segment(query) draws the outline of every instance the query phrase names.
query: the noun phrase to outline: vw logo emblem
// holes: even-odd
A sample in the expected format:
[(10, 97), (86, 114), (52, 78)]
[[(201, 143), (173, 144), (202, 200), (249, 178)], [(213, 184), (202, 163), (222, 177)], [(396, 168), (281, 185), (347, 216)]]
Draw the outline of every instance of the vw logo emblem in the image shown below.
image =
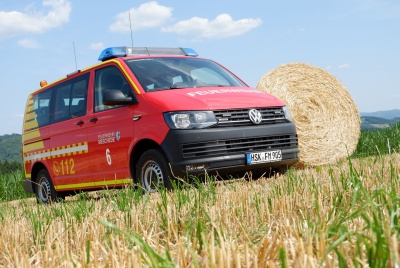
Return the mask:
[(262, 120), (262, 116), (260, 112), (259, 111), (255, 109), (251, 109), (250, 111), (249, 109), (249, 117), (251, 121), (255, 124), (260, 124)]

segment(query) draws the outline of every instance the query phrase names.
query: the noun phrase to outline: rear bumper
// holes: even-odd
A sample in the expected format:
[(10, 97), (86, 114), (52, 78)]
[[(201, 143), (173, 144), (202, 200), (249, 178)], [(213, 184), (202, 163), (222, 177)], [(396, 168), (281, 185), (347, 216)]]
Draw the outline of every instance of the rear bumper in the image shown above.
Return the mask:
[[(165, 139), (161, 145), (171, 165), (171, 170), (175, 176), (180, 177), (188, 175), (208, 174), (274, 168), (282, 166), (290, 166), (294, 164), (299, 160), (298, 156), (299, 152), (297, 135), (294, 123), (285, 123), (281, 124), (225, 128), (182, 130), (170, 130)], [(277, 162), (273, 162), (250, 165), (246, 164), (246, 153), (253, 152), (263, 152), (271, 150), (282, 150), (282, 160)]]
[(34, 193), (33, 188), (32, 181), (28, 179), (25, 179), (24, 182), (23, 186), (25, 191), (29, 193)]

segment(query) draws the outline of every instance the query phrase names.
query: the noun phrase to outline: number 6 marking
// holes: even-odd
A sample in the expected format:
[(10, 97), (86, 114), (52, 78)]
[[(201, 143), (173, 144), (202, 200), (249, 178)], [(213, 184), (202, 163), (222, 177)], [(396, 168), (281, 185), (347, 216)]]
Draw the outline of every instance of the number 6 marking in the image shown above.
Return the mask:
[(111, 154), (110, 156), (110, 151), (107, 147), (106, 152), (106, 158), (108, 165), (111, 165), (112, 163)]

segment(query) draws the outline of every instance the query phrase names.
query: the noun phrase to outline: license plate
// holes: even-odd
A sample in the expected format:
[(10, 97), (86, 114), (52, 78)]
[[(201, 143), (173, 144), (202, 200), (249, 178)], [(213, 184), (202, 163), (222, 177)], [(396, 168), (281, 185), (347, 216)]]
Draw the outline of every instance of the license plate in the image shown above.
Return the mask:
[(251, 153), (246, 153), (246, 157), (247, 163), (248, 165), (255, 164), (272, 162), (281, 161), (282, 159), (282, 154), (281, 150), (274, 150), (272, 151), (261, 152)]

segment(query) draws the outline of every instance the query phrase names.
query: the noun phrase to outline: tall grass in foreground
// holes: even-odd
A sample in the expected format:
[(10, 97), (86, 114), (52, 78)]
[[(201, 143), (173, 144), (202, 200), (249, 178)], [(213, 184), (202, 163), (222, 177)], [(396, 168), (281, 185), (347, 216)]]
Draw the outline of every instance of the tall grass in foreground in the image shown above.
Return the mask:
[(145, 195), (130, 188), (79, 195), (62, 203), (43, 206), (24, 200), (17, 205), (0, 204), (0, 266), (27, 267), (235, 267), (398, 267), (400, 263), (400, 154), (390, 156), (354, 159), (334, 166), (315, 169), (291, 170), (284, 176), (266, 179), (219, 182), (212, 180), (185, 188)]

